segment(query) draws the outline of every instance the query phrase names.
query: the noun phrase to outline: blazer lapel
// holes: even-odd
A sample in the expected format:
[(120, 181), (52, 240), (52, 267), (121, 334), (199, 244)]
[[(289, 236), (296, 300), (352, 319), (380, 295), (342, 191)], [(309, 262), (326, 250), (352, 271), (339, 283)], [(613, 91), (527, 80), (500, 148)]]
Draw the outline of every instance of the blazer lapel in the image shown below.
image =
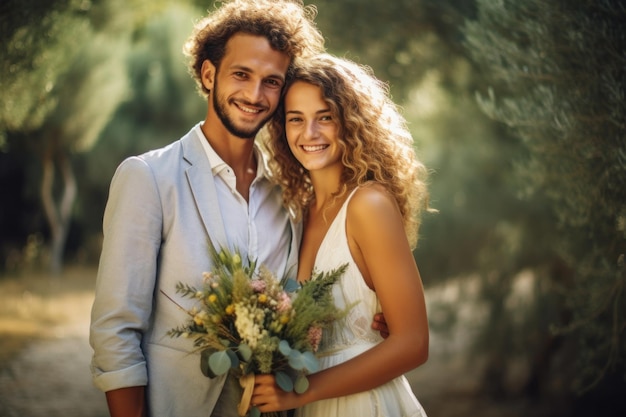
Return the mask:
[(220, 209), (216, 190), (210, 164), (201, 143), (198, 140), (196, 131), (194, 128), (182, 141), (183, 153), (183, 157), (188, 161), (190, 165), (185, 172), (194, 200), (203, 222), (206, 231), (214, 247), (219, 250), (222, 247), (228, 247), (228, 242)]
[(297, 275), (299, 248), (301, 240), (303, 227), (302, 222), (295, 223), (290, 217), (290, 222), (292, 234), (291, 239), (291, 244), (289, 250), (287, 262), (286, 267), (286, 276), (289, 276), (295, 279)]

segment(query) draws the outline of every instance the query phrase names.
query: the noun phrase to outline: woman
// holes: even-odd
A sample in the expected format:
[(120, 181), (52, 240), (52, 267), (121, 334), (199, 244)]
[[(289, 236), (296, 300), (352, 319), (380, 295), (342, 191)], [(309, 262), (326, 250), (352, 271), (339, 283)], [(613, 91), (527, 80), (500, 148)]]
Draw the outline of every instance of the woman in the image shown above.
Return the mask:
[[(352, 416), (426, 416), (403, 374), (425, 362), (428, 355), (428, 325), (422, 282), (412, 254), (416, 242), (420, 211), (427, 208), (426, 169), (416, 158), (405, 122), (390, 98), (387, 87), (373, 76), (369, 69), (347, 60), (324, 54), (296, 65), (293, 79), (286, 88), (284, 103), (270, 124), (270, 148), (276, 180), (284, 188), (283, 199), (294, 216), (304, 221), (304, 232), (299, 257), (298, 280), (307, 280), (314, 270), (329, 270), (348, 262), (348, 270), (333, 289), (336, 304), (341, 307), (351, 306), (348, 314), (325, 333), (318, 354), (322, 371), (309, 376), (310, 386), (303, 394), (281, 391), (271, 375), (257, 375), (251, 403), (264, 412), (297, 408), (297, 416), (335, 417)], [(390, 335), (384, 339), (370, 325), (372, 315), (382, 308)]]

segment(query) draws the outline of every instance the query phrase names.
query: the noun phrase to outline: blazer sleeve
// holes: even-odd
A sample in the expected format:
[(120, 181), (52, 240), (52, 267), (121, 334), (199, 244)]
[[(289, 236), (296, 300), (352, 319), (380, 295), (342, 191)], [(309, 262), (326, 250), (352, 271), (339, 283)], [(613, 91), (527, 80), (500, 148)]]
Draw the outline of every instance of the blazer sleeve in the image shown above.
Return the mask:
[(111, 182), (110, 190), (103, 221), (103, 245), (96, 284), (95, 300), (92, 309), (90, 333), (90, 343), (94, 351), (91, 368), (95, 385), (105, 392), (111, 390), (125, 387), (146, 385), (148, 380), (145, 359), (142, 349), (142, 339), (150, 324), (156, 279), (159, 250), (161, 245), (163, 216), (157, 183), (149, 165), (139, 157), (131, 157), (120, 164)]

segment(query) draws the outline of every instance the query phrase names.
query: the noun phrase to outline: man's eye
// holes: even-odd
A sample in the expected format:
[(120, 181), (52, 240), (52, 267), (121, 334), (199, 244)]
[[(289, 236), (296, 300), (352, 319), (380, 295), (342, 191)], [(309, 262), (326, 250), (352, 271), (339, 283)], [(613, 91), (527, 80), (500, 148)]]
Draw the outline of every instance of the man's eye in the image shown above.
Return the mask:
[(282, 87), (282, 83), (277, 80), (273, 79), (268, 79), (267, 81), (266, 79), (266, 84), (271, 85), (269, 86), (274, 87), (278, 88)]

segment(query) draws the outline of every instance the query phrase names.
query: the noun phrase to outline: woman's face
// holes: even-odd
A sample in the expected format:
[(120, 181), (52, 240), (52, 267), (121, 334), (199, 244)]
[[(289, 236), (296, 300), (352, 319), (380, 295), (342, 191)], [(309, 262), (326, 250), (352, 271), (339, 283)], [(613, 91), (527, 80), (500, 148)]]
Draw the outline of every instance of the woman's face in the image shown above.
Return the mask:
[(296, 81), (289, 89), (285, 97), (285, 132), (290, 149), (295, 157), (309, 172), (324, 169), (341, 167), (341, 150), (338, 137), (339, 127), (339, 120), (334, 120), (329, 107), (323, 98), (321, 89), (314, 85), (301, 81)]

